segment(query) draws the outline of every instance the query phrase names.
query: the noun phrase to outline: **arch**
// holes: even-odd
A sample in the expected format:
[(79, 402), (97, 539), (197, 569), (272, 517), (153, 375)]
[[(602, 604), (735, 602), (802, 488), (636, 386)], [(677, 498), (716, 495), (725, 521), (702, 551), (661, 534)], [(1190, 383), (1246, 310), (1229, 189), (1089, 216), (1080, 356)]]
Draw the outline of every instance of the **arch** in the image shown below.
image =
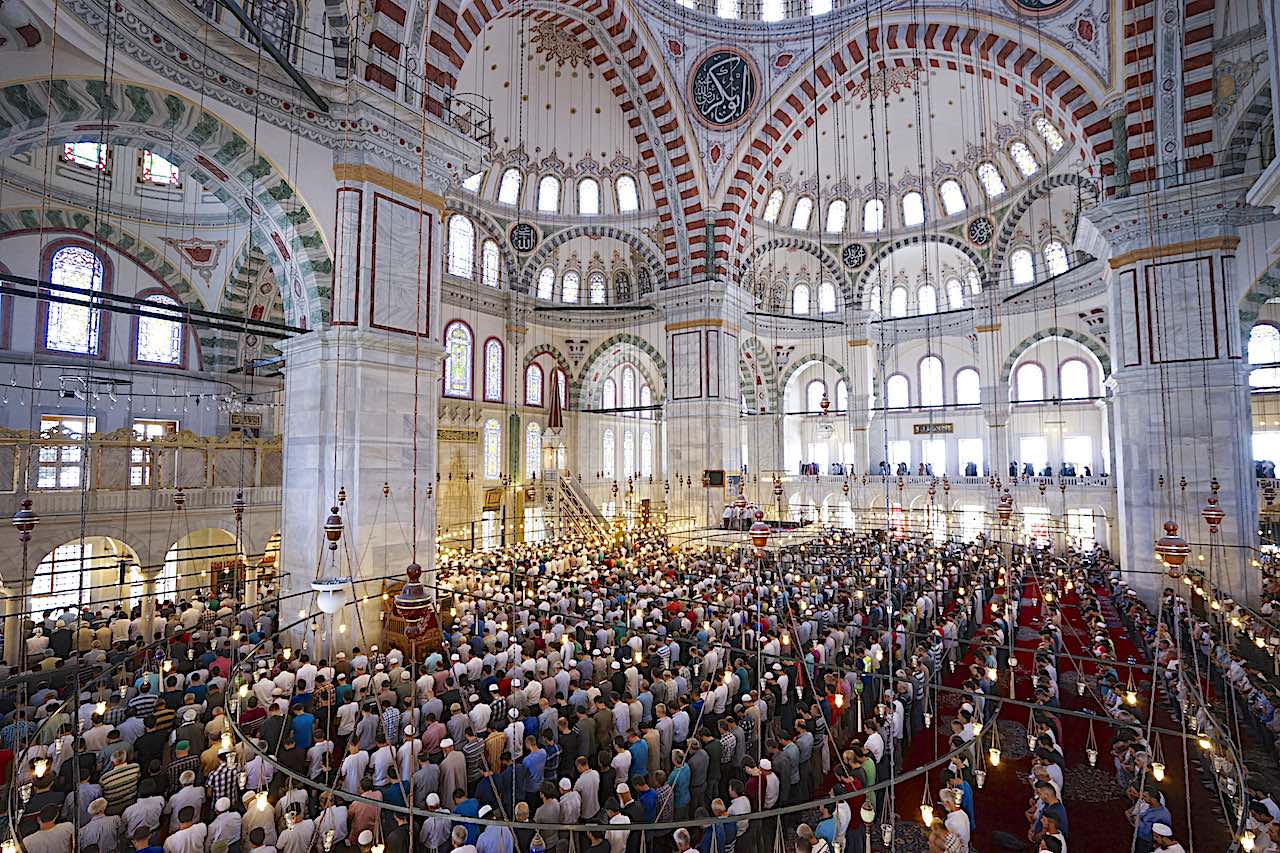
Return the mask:
[(911, 235), (882, 246), (865, 266), (856, 283), (856, 292), (860, 305), (868, 284), (881, 264), (896, 251), (905, 247), (927, 243), (936, 243), (948, 246), (962, 253), (974, 266), (980, 275), (985, 276), (988, 267), (982, 256), (965, 242), (946, 234), (930, 233)]
[(740, 379), (740, 390), (747, 403), (749, 411), (760, 413), (768, 411), (774, 400), (779, 399), (779, 388), (775, 364), (766, 347), (757, 337), (745, 338), (740, 347), (739, 369)]
[(1276, 260), (1253, 281), (1240, 299), (1239, 308), (1240, 333), (1243, 341), (1247, 339), (1249, 330), (1257, 320), (1262, 306), (1272, 299), (1280, 298), (1280, 260)]
[(512, 288), (519, 280), (517, 263), (506, 237), (506, 230), (493, 216), (480, 206), (464, 198), (450, 198), (443, 213), (446, 222), (450, 216), (459, 213), (465, 214), (471, 221), (476, 230), (477, 246), (481, 246), (486, 239), (491, 239), (498, 244), (501, 271), (499, 279), (508, 283)]
[(665, 398), (666, 361), (658, 350), (644, 338), (627, 333), (617, 333), (604, 341), (585, 359), (577, 379), (570, 381), (569, 394), (573, 410), (589, 409), (590, 386), (597, 381), (602, 381), (621, 360), (629, 360), (639, 371), (652, 390), (656, 404)]
[[(701, 160), (688, 141), (697, 138), (685, 116), (678, 85), (671, 80), (661, 52), (652, 47), (647, 29), (631, 19), (630, 5), (616, 0), (568, 0), (549, 12), (530, 13), (562, 20), (567, 29), (579, 34), (593, 54), (592, 63), (598, 65), (619, 94), (618, 106), (634, 129), (644, 174), (648, 176), (659, 222), (670, 223), (660, 229), (663, 261), (652, 266), (674, 283), (683, 272), (706, 273), (709, 256), (692, 266), (690, 240), (699, 238), (709, 219), (705, 205), (690, 212), (681, 201), (691, 195), (706, 194), (705, 179), (701, 173)], [(423, 50), (426, 79), (452, 91), (473, 46), (491, 19), (521, 13), (525, 7), (514, 0), (496, 0), (491, 3), (470, 3), (465, 0), (436, 0)], [(426, 94), (424, 107), (439, 117), (445, 107), (434, 94)], [(383, 14), (392, 30), (403, 28)]]
[[(1244, 174), (1248, 169), (1248, 155), (1261, 130), (1272, 118), (1272, 85), (1266, 74), (1258, 75), (1264, 82), (1255, 92), (1248, 105), (1244, 110), (1231, 133), (1223, 157), (1220, 176), (1225, 177)], [(1260, 166), (1265, 169), (1265, 163)]]
[(625, 243), (641, 256), (653, 275), (658, 278), (663, 266), (662, 261), (645, 238), (631, 231), (616, 226), (601, 224), (586, 224), (566, 228), (546, 237), (535, 251), (524, 263), (520, 276), (511, 278), (512, 283), (519, 281), (519, 292), (530, 293), (536, 273), (546, 264), (548, 258), (561, 246), (578, 237), (609, 237)]
[(1101, 192), (1096, 181), (1075, 173), (1064, 173), (1050, 176), (1022, 189), (1015, 203), (1008, 207), (994, 238), (989, 277), (984, 277), (983, 288), (992, 287), (1003, 271), (1009, 253), (1012, 249), (1016, 231), (1022, 219), (1036, 201), (1049, 194), (1052, 190), (1063, 187), (1076, 187), (1078, 195), (1088, 193), (1095, 202), (1100, 200)]
[[(272, 268), (264, 254), (250, 239), (245, 239), (229, 267), (233, 272), (223, 290), (219, 309), (250, 317), (256, 305), (263, 307), (266, 317), (274, 322), (284, 322), (282, 296)], [(213, 369), (215, 365), (228, 366), (239, 364), (261, 352), (265, 342), (256, 334), (240, 335), (232, 331), (216, 330), (199, 330), (205, 337), (197, 337), (205, 356), (205, 369)]]
[(779, 378), (777, 393), (773, 400), (773, 411), (783, 412), (783, 397), (792, 378), (805, 368), (815, 363), (822, 363), (836, 371), (839, 380), (843, 380), (848, 388), (854, 387), (851, 378), (843, 365), (833, 358), (819, 353), (811, 353), (791, 361), (790, 365), (784, 370)]
[[(282, 288), (287, 319), (297, 325), (315, 329), (328, 321), (334, 259), (312, 211), (282, 170), (255, 149), (253, 143), (224, 121), (180, 95), (132, 83), (103, 83), (93, 79), (55, 79), (12, 84), (0, 91), (0, 156), (10, 156), (35, 147), (99, 139), (100, 127), (107, 126), (107, 144), (115, 146), (139, 145), (182, 167), (192, 179), (209, 188), (230, 210), (239, 212), (250, 222), (254, 238), (277, 272), (277, 280), (289, 284)], [(45, 115), (46, 102), (54, 107), (53, 115)]]
[(845, 298), (849, 299), (848, 278), (837, 258), (833, 256), (818, 242), (796, 237), (779, 237), (763, 242), (751, 250), (741, 262), (737, 274), (737, 280), (740, 284), (748, 279), (750, 269), (762, 257), (768, 253), (778, 249), (795, 249), (809, 254), (817, 261), (828, 276), (839, 283), (840, 289)]
[(1103, 380), (1111, 374), (1111, 360), (1106, 348), (1094, 338), (1078, 331), (1059, 327), (1049, 327), (1030, 335), (1013, 348), (1003, 364), (999, 381), (1005, 385), (1009, 384), (1013, 369), (1019, 358), (1036, 343), (1054, 337), (1075, 341), (1083, 346), (1096, 357), (1101, 367)]
[[(556, 365), (567, 377), (572, 375), (568, 361), (565, 357), (554, 345), (547, 343), (542, 343), (533, 347), (525, 356), (521, 366), (520, 377), (523, 378), (526, 369), (535, 359), (542, 355), (547, 355), (554, 361)], [(521, 386), (521, 400), (523, 393), (523, 386)]]
[(235, 560), (245, 560), (243, 540), (237, 548), (235, 533), (220, 527), (206, 527), (191, 531), (175, 540), (166, 550), (163, 559), (165, 570), (174, 567), (173, 574), (176, 579), (176, 598), (182, 599), (198, 588), (209, 586), (211, 579), (204, 576), (205, 572), (230, 569)]

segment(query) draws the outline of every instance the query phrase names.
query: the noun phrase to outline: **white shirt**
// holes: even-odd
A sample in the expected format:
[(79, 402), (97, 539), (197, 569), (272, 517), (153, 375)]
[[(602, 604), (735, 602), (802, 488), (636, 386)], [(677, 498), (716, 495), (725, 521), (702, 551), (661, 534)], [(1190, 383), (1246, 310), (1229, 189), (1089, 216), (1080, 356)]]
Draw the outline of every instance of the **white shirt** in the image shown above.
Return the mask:
[(963, 840), (965, 851), (969, 847), (971, 831), (970, 823), (967, 814), (961, 809), (957, 809), (948, 813), (945, 820), (946, 828), (952, 833), (958, 836)]
[(181, 830), (169, 836), (163, 847), (165, 853), (204, 853), (208, 829), (207, 825), (203, 823), (195, 823), (189, 827)]
[(342, 789), (348, 793), (354, 794), (359, 792), (359, 784), (369, 764), (369, 754), (364, 751), (359, 751), (353, 754), (348, 754), (341, 765)]

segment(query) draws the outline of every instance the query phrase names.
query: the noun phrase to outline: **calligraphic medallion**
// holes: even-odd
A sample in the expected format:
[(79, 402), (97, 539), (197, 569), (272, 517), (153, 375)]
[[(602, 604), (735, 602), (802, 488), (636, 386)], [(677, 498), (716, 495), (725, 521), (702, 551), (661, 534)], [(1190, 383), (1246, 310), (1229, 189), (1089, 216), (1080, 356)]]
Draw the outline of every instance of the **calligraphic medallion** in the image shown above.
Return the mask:
[(745, 51), (731, 45), (720, 45), (707, 50), (695, 61), (687, 83), (687, 97), (695, 115), (704, 125), (716, 130), (731, 129), (746, 121), (755, 105), (760, 94), (759, 77), (755, 62)]
[(534, 251), (540, 240), (540, 234), (535, 226), (527, 222), (518, 222), (511, 226), (508, 233), (509, 240), (514, 250), (522, 255)]
[(1013, 9), (1018, 12), (1036, 17), (1055, 14), (1064, 10), (1074, 2), (1074, 0), (1006, 0), (1007, 4)]

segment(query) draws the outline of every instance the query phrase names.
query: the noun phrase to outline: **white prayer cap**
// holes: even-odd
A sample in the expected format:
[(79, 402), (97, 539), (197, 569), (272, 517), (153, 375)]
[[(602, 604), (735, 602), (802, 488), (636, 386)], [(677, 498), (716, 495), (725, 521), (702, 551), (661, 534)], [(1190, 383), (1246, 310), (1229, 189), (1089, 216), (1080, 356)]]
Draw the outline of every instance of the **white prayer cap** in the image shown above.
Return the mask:
[(448, 748), (452, 748), (455, 744), (451, 738), (446, 738), (441, 741), (440, 745), (442, 749)]
[(1173, 836), (1173, 831), (1168, 825), (1161, 823), (1155, 823), (1152, 827), (1152, 833), (1158, 835), (1170, 838)]
[(363, 845), (370, 845), (373, 841), (373, 833), (369, 830), (364, 830), (359, 835), (357, 839), (358, 844)]
[(565, 791), (571, 790), (572, 785), (569, 779), (565, 778), (561, 778), (559, 781), (559, 786), (560, 790)]
[(230, 800), (226, 797), (220, 797), (215, 804), (215, 811), (219, 812), (219, 813), (227, 811), (230, 807)]
[(426, 805), (430, 808), (437, 808), (440, 804), (440, 800), (439, 795), (433, 792), (427, 795)]

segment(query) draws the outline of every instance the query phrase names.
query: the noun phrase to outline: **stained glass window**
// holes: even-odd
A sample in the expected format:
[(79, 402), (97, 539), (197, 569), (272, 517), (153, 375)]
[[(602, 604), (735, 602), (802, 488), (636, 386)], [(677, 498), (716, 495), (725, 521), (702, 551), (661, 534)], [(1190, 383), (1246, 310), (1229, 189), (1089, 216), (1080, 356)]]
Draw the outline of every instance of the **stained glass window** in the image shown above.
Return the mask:
[(525, 473), (528, 480), (537, 477), (541, 469), (542, 439), (541, 430), (537, 423), (529, 423), (526, 428), (525, 453)]
[(1011, 157), (1019, 171), (1024, 177), (1029, 177), (1038, 171), (1039, 165), (1026, 144), (1020, 141), (1015, 141), (1010, 145), (1009, 152)]
[(996, 166), (989, 162), (982, 162), (977, 168), (977, 175), (979, 180), (988, 196), (994, 197), (1004, 193), (1006, 188), (1003, 180)]
[(490, 419), (485, 422), (483, 429), (483, 478), (489, 480), (497, 480), (500, 476), (501, 444), (501, 428), (499, 422), (495, 419)]
[(1056, 153), (1063, 147), (1064, 140), (1061, 134), (1053, 124), (1045, 116), (1038, 116), (1034, 121), (1034, 125), (1052, 152)]
[(615, 437), (612, 429), (605, 429), (602, 438), (602, 473), (604, 478), (609, 479), (613, 478), (615, 474)]
[(958, 214), (966, 210), (967, 204), (961, 186), (956, 180), (949, 179), (940, 183), (939, 192), (945, 214), (950, 215)]
[(553, 293), (555, 274), (553, 269), (548, 265), (540, 271), (537, 284), (537, 297), (541, 299), (549, 300), (553, 298)]
[(181, 185), (180, 170), (174, 163), (150, 151), (144, 150), (142, 154), (139, 181), (161, 186), (177, 187)]
[(444, 341), (446, 355), (444, 367), (444, 396), (470, 398), (472, 393), (472, 367), (473, 337), (469, 328), (461, 321), (454, 321), (445, 328)]
[(764, 221), (768, 223), (776, 223), (780, 214), (783, 204), (785, 196), (781, 189), (775, 188), (768, 197), (763, 215)]
[(146, 297), (147, 310), (165, 314), (173, 319), (151, 316), (139, 316), (137, 323), (137, 336), (135, 354), (135, 361), (165, 365), (179, 365), (182, 360), (182, 339), (183, 325), (178, 312), (166, 309), (177, 307), (179, 303), (170, 296), (163, 294), (153, 294)]
[(94, 142), (65, 143), (63, 150), (63, 160), (78, 167), (103, 171), (107, 171), (108, 155), (108, 150), (106, 145)]
[(554, 377), (560, 404), (562, 409), (567, 409), (567, 378), (565, 373), (558, 368), (553, 371)]
[(498, 288), (500, 283), (500, 262), (498, 245), (493, 240), (486, 240), (483, 245), (482, 252), (481, 281), (483, 285), (494, 288)]
[(511, 167), (504, 172), (500, 181), (497, 199), (500, 203), (514, 205), (518, 204), (522, 179), (522, 175), (518, 168)]
[(653, 472), (653, 451), (652, 436), (650, 432), (644, 430), (641, 434), (640, 465), (639, 475), (646, 477), (652, 476)]
[(564, 274), (562, 282), (562, 301), (566, 303), (578, 303), (580, 284), (580, 274), (574, 271), (569, 271)]
[(1013, 285), (1025, 285), (1033, 283), (1035, 279), (1034, 259), (1030, 249), (1021, 248), (1014, 251), (1010, 256), (1010, 263)]
[(830, 282), (823, 281), (819, 286), (818, 295), (819, 311), (822, 315), (836, 312), (836, 293), (835, 286)]
[(64, 439), (66, 443), (42, 445), (39, 449), (39, 463), (37, 471), (37, 487), (42, 489), (77, 488), (81, 486), (84, 470), (83, 438), (85, 434), (96, 432), (96, 418), (53, 416), (41, 416), (40, 431), (53, 438)]
[(588, 279), (589, 289), (589, 297), (591, 304), (605, 304), (607, 296), (607, 286), (605, 277), (603, 273), (597, 271), (590, 274)]
[(624, 431), (623, 438), (623, 476), (631, 476), (635, 471), (635, 441), (633, 431), (628, 429)]
[(797, 201), (792, 215), (791, 226), (794, 229), (808, 229), (813, 207), (813, 200), (807, 196), (801, 196)]
[(484, 360), (484, 400), (488, 402), (501, 402), (503, 398), (503, 347), (501, 342), (495, 338), (491, 338), (485, 343)]
[(617, 196), (618, 210), (621, 213), (633, 212), (639, 209), (638, 189), (634, 178), (629, 175), (620, 175), (615, 182), (615, 191)]
[(1068, 268), (1068, 260), (1065, 245), (1060, 241), (1055, 239), (1046, 243), (1043, 249), (1043, 256), (1046, 268), (1050, 276), (1055, 276), (1066, 272)]
[(544, 400), (544, 375), (543, 370), (537, 363), (531, 363), (526, 370), (525, 381), (525, 405), (542, 407)]
[(583, 215), (598, 215), (600, 211), (600, 194), (598, 182), (592, 178), (584, 178), (578, 184), (578, 214)]
[(471, 279), (474, 274), (475, 232), (473, 223), (465, 216), (455, 215), (449, 218), (448, 237), (448, 272), (452, 275)]
[[(646, 383), (642, 383), (639, 395), (639, 406), (646, 407), (653, 405), (652, 392), (650, 386)], [(647, 419), (652, 419), (652, 411), (646, 410), (640, 413), (642, 418)]]
[[(100, 350), (100, 330), (101, 310), (79, 301), (73, 303), (53, 302), (48, 303), (45, 349), (88, 355), (98, 355)], [(57, 250), (51, 258), (49, 278), (52, 283), (87, 291), (100, 291), (104, 283), (104, 266), (100, 258), (88, 248), (76, 245), (69, 245)]]
[(607, 378), (603, 384), (602, 389), (602, 400), (601, 407), (606, 410), (617, 408), (617, 387), (615, 381), (611, 378)]

